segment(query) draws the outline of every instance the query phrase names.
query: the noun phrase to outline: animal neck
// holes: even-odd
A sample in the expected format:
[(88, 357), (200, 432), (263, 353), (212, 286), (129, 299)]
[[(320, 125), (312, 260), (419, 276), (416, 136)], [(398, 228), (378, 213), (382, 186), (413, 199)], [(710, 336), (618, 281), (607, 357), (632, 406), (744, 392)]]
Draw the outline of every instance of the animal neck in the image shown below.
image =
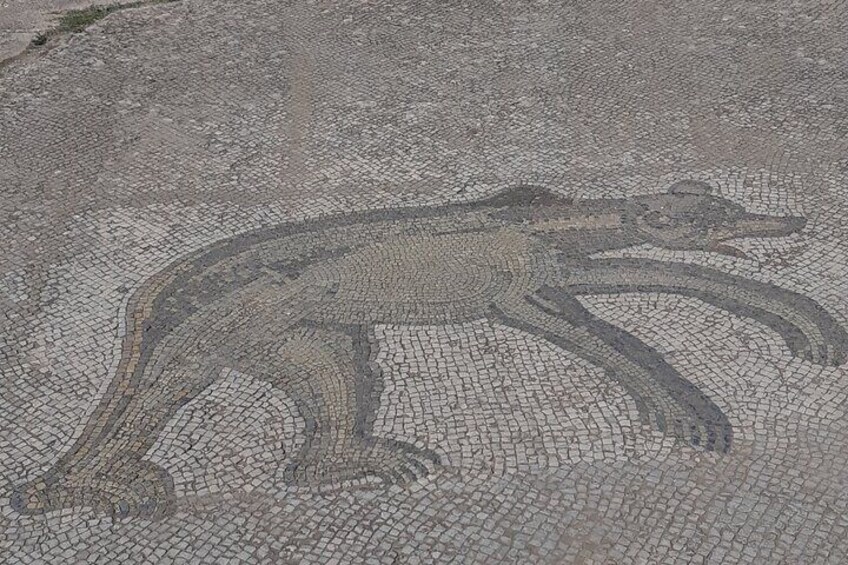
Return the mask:
[(641, 242), (632, 227), (627, 202), (622, 200), (586, 200), (574, 202), (562, 214), (536, 222), (534, 228), (542, 237), (551, 241), (567, 255), (584, 255), (629, 247)]
[(575, 214), (539, 221), (535, 225), (536, 228), (543, 231), (558, 231), (558, 232), (575, 230), (581, 232), (599, 230), (620, 230), (623, 226), (623, 219), (619, 214), (606, 212), (595, 213)]

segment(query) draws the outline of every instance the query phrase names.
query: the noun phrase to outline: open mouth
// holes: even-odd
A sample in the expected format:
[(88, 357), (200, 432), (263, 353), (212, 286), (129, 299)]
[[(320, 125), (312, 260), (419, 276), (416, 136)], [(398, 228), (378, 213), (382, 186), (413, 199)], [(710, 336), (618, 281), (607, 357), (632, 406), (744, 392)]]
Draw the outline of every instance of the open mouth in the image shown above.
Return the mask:
[(799, 231), (805, 226), (806, 222), (805, 218), (792, 216), (782, 217), (749, 214), (740, 219), (734, 228), (735, 232), (743, 237), (777, 237), (786, 236)]

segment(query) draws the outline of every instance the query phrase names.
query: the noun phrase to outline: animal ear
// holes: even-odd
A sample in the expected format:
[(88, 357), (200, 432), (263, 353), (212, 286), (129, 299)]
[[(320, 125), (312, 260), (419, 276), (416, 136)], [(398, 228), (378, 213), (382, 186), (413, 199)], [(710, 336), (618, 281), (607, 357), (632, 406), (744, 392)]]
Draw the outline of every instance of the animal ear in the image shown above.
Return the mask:
[(506, 207), (517, 207), (535, 205), (550, 205), (558, 202), (561, 203), (570, 202), (571, 199), (561, 196), (542, 187), (530, 185), (519, 185), (505, 190), (494, 196), (483, 201), (486, 205), (497, 208)]
[(672, 184), (668, 191), (669, 193), (674, 195), (683, 194), (701, 196), (705, 196), (712, 193), (712, 188), (706, 182), (694, 180), (683, 180)]

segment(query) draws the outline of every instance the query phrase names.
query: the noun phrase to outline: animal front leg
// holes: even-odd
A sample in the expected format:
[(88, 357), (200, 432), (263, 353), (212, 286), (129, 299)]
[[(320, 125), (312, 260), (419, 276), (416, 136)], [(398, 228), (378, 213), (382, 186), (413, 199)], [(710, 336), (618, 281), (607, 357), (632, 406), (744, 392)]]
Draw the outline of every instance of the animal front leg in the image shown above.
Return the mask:
[(590, 261), (569, 267), (569, 272), (565, 285), (570, 295), (638, 292), (658, 292), (679, 294), (694, 297), (733, 313), (751, 318), (771, 328), (781, 335), (794, 355), (821, 365), (842, 365), (848, 356), (848, 333), (827, 311), (814, 301), (797, 293), (770, 284), (753, 281), (696, 265), (685, 265), (638, 259), (611, 259)]
[(265, 379), (291, 396), (306, 421), (306, 443), (284, 474), (287, 481), (293, 484), (311, 486), (376, 476), (385, 484), (403, 483), (427, 475), (440, 459), (431, 451), (402, 442), (373, 436), (372, 431), (374, 413), (379, 397), (378, 377), (369, 364), (369, 341), (365, 329), (360, 327), (340, 328), (307, 324), (280, 334), (276, 343), (258, 344), (245, 354), (239, 368), (257, 377)]
[(496, 310), (496, 317), (508, 325), (545, 338), (553, 344), (577, 354), (603, 369), (611, 377), (620, 383), (634, 400), (642, 420), (654, 424), (662, 431), (706, 450), (728, 451), (732, 440), (732, 427), (722, 410), (695, 386), (686, 380), (653, 349), (625, 331), (594, 316), (575, 299), (559, 289), (545, 287), (521, 305), (513, 305), (505, 310)]

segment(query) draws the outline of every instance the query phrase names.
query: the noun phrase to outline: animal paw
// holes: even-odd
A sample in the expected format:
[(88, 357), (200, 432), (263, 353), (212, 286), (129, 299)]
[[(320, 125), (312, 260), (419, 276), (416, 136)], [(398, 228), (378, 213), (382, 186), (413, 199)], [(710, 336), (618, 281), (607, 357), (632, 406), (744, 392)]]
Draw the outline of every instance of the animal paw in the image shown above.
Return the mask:
[(12, 507), (21, 514), (43, 514), (71, 507), (90, 507), (119, 519), (131, 517), (140, 517), (154, 520), (163, 518), (173, 512), (174, 506), (173, 484), (167, 472), (157, 465), (134, 456), (119, 458), (91, 472), (70, 472), (57, 476), (45, 476), (14, 489), (10, 502)]
[(439, 456), (427, 449), (420, 448), (398, 441), (372, 438), (337, 450), (320, 451), (309, 453), (299, 461), (290, 464), (285, 471), (286, 482), (297, 485), (312, 486), (361, 479), (370, 477), (379, 479), (384, 485), (404, 484), (427, 476), (440, 462)]
[(848, 332), (835, 318), (824, 310), (821, 306), (806, 298), (799, 298), (796, 302), (801, 305), (797, 308), (802, 311), (796, 314), (791, 323), (785, 322), (775, 323), (771, 326), (779, 331), (794, 356), (815, 364), (826, 366), (840, 366), (848, 361)]
[(822, 343), (816, 342), (807, 343), (797, 351), (793, 351), (797, 356), (809, 362), (820, 365), (827, 366), (842, 366), (848, 359), (848, 336), (841, 327), (836, 327), (830, 332), (825, 333), (823, 336), (826, 341)]
[(691, 404), (685, 402), (680, 406), (673, 408), (670, 415), (659, 415), (660, 421), (660, 429), (680, 440), (700, 449), (722, 453), (728, 452), (731, 446), (733, 433), (732, 427), (727, 418), (714, 404), (706, 405), (700, 402), (697, 409)]

